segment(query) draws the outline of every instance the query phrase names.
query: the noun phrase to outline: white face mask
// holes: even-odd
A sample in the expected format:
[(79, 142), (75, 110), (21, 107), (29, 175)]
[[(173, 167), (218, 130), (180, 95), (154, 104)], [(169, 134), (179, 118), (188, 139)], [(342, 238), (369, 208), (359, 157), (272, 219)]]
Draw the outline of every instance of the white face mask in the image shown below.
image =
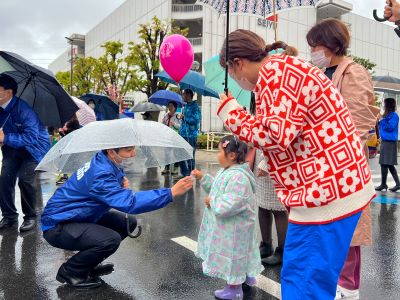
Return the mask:
[(243, 78), (239, 79), (235, 79), (235, 80), (240, 87), (245, 90), (252, 91), (255, 89), (256, 85), (251, 83), (247, 78)]
[(331, 57), (326, 57), (325, 54), (324, 50), (320, 50), (312, 52), (311, 53), (311, 59), (313, 64), (319, 68), (326, 68), (330, 66), (331, 61)]
[(121, 162), (119, 164), (117, 161), (113, 160), (113, 162), (116, 166), (120, 168), (124, 168), (124, 161), (127, 159), (122, 157), (114, 150), (113, 150), (115, 157), (116, 155)]
[(235, 80), (240, 87), (245, 90), (253, 91), (255, 89), (256, 85), (251, 83), (248, 79), (244, 77), (240, 79), (238, 79), (235, 75), (231, 74), (230, 73), (230, 77)]
[(95, 104), (94, 103), (91, 103), (87, 105), (92, 108), (94, 111), (95, 107)]
[(118, 168), (125, 169), (131, 168), (135, 162), (134, 159), (134, 157), (124, 158), (126, 157), (121, 157), (117, 152), (113, 150), (114, 153), (118, 158), (121, 162), (122, 163), (117, 163), (114, 159), (113, 162)]

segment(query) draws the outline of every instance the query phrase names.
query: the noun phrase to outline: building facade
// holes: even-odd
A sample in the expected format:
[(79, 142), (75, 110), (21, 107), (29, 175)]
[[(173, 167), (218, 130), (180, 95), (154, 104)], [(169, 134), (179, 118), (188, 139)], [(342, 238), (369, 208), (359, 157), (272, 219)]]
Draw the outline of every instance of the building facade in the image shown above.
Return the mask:
[[(134, 0), (127, 0), (119, 7), (86, 34), (85, 49), (85, 56), (99, 57), (103, 54), (101, 46), (105, 41), (119, 40), (127, 46), (128, 42), (137, 40), (137, 31), (140, 24), (149, 23), (152, 17), (156, 16), (162, 20), (174, 20), (176, 25), (189, 28), (188, 37), (193, 46), (195, 54), (195, 60), (201, 63), (218, 54), (225, 37), (226, 16), (217, 14), (211, 7), (196, 4), (196, 0), (150, 0), (146, 1)], [(393, 27), (375, 21), (353, 13), (351, 4), (342, 0), (323, 0), (318, 3), (318, 7), (299, 7), (279, 12), (277, 25), (278, 33), (278, 39), (298, 48), (300, 57), (310, 61), (309, 48), (306, 41), (306, 33), (320, 19), (331, 17), (338, 18), (347, 23), (351, 31), (352, 36), (350, 54), (369, 59), (376, 64), (375, 75), (388, 75), (400, 78), (400, 40), (393, 31)], [(231, 15), (230, 20), (230, 30), (232, 31), (240, 28), (252, 30), (260, 35), (270, 44), (274, 41), (273, 21), (249, 15)], [(201, 103), (202, 111), (202, 131), (222, 131), (222, 125), (215, 113), (218, 100), (203, 96)]]
[(70, 46), (50, 64), (49, 64), (48, 68), (55, 74), (58, 72), (63, 71), (61, 72), (69, 71), (71, 67), (71, 58), (73, 60), (79, 57), (85, 57), (85, 36), (81, 34), (73, 34), (69, 37), (66, 37), (66, 43), (70, 44)]

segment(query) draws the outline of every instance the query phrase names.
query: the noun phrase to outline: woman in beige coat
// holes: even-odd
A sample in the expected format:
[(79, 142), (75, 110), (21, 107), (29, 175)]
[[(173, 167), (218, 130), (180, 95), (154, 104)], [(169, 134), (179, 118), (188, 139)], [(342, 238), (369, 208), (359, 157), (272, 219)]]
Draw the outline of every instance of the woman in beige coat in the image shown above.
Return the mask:
[[(374, 106), (375, 100), (371, 77), (367, 70), (360, 65), (356, 63), (346, 55), (350, 40), (350, 35), (347, 26), (341, 21), (334, 19), (325, 19), (311, 28), (307, 35), (307, 40), (311, 50), (312, 63), (321, 68), (325, 68), (325, 73), (339, 89), (349, 109), (358, 132), (361, 138), (362, 143), (366, 149), (366, 145), (369, 130), (375, 126), (379, 109), (378, 107)], [(337, 295), (335, 299), (359, 299), (361, 255), (360, 245), (372, 245), (371, 211), (369, 205), (363, 212), (356, 228), (348, 255), (339, 278)]]

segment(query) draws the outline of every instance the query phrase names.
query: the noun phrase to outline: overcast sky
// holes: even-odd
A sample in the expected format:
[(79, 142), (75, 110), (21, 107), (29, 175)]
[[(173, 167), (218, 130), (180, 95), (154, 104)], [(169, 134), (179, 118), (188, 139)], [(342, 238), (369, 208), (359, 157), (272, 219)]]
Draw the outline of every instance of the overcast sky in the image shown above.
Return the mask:
[[(66, 49), (67, 42), (64, 37), (74, 33), (78, 33), (85, 34), (99, 22), (126, 0), (0, 0), (0, 49), (16, 52), (34, 63), (45, 67), (60, 54)], [(383, 15), (384, 0), (347, 0), (353, 3), (355, 13), (372, 18), (372, 11), (374, 8), (378, 9), (379, 15)], [(135, 0), (138, 1), (147, 1), (145, 0)]]

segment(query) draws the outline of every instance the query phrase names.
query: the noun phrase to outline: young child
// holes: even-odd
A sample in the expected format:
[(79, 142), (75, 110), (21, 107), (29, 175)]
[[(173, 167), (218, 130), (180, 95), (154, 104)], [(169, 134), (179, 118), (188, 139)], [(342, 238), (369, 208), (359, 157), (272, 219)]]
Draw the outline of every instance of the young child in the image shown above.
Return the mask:
[(257, 242), (255, 200), (254, 196), (255, 186), (255, 179), (248, 163), (244, 163), (247, 150), (247, 145), (234, 136), (228, 136), (221, 139), (217, 156), (222, 169), (218, 171), (215, 179), (209, 175), (203, 175), (198, 169), (191, 172), (200, 181), (202, 186), (209, 195), (205, 200), (206, 208), (204, 212), (203, 219), (198, 238), (198, 247), (196, 255), (203, 260), (203, 271), (206, 275), (226, 280), (227, 284), (224, 289), (215, 291), (214, 296), (219, 299), (243, 299), (242, 283), (253, 285), (257, 282), (255, 278), (263, 269)]

